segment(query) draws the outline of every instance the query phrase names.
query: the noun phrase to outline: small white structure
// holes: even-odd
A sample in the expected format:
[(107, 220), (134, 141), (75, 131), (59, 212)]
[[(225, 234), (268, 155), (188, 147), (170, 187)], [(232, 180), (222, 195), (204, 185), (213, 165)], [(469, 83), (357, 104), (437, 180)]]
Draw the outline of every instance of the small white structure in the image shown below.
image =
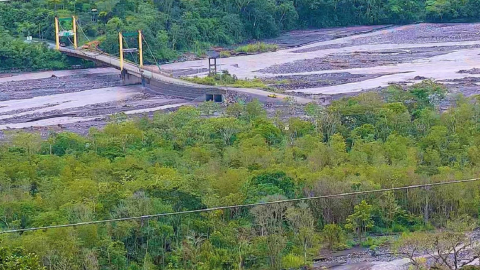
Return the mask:
[(72, 30), (63, 30), (65, 31), (60, 31), (59, 34), (60, 37), (71, 37), (69, 36), (73, 37), (74, 35), (74, 31)]

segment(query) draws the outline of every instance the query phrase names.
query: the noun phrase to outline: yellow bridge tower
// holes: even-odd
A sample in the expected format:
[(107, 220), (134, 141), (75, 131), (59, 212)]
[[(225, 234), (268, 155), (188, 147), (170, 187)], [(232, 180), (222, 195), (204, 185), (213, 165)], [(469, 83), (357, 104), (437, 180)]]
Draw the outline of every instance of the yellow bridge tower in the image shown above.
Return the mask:
[[(75, 49), (77, 49), (78, 45), (77, 34), (77, 24), (75, 16), (70, 17), (66, 18), (61, 18), (55, 17), (55, 33), (56, 45), (56, 49), (59, 50), (60, 46), (60, 37), (68, 37), (73, 36), (73, 44)], [(72, 23), (72, 29), (70, 30), (60, 30), (61, 25), (60, 23), (64, 21), (71, 21)]]
[[(131, 32), (125, 33), (119, 32), (119, 47), (120, 65), (120, 69), (123, 70), (124, 66), (124, 53), (129, 53), (138, 52), (139, 58), (139, 68), (143, 68), (144, 63), (143, 62), (143, 37), (142, 32), (140, 29), (137, 34), (137, 32)], [(124, 45), (125, 37), (132, 37), (137, 36), (138, 34), (138, 48), (124, 48)]]

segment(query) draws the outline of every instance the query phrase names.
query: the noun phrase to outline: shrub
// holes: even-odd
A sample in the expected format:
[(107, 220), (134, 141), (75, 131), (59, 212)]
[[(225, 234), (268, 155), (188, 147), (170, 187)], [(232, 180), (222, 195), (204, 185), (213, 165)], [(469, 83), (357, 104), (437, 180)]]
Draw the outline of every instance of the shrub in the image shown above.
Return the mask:
[(222, 58), (226, 58), (231, 57), (231, 52), (229, 51), (221, 51), (220, 53), (220, 57)]
[(407, 232), (410, 230), (404, 226), (403, 226), (399, 224), (393, 224), (392, 227), (392, 232), (397, 232), (395, 233), (402, 232)]
[(235, 87), (242, 88), (262, 88), (264, 89), (268, 87), (263, 81), (257, 78), (250, 80), (246, 80), (248, 79), (242, 80), (238, 79), (235, 75), (231, 75), (228, 71), (225, 70), (220, 74), (213, 76), (202, 77), (184, 78), (185, 80), (199, 84), (208, 85), (219, 85)]
[(303, 257), (294, 255), (295, 254), (287, 254), (282, 260), (283, 268), (286, 269), (298, 269), (304, 266), (304, 261)]
[(236, 52), (241, 53), (260, 53), (273, 51), (277, 51), (279, 47), (275, 44), (268, 44), (261, 42), (257, 42), (257, 43), (245, 45), (245, 46), (238, 47), (236, 50)]
[(346, 247), (345, 238), (345, 234), (343, 230), (339, 225), (335, 224), (326, 224), (322, 232), (322, 236), (327, 245), (327, 248), (331, 250), (338, 250), (345, 249)]
[(367, 237), (365, 241), (361, 243), (361, 246), (372, 249), (372, 250), (377, 248), (389, 242), (390, 238), (387, 236), (383, 237)]
[(21, 248), (17, 248), (12, 250), (2, 247), (0, 250), (0, 269), (5, 270), (17, 270), (21, 269), (42, 270), (46, 269), (42, 265), (38, 256), (32, 253), (28, 253)]

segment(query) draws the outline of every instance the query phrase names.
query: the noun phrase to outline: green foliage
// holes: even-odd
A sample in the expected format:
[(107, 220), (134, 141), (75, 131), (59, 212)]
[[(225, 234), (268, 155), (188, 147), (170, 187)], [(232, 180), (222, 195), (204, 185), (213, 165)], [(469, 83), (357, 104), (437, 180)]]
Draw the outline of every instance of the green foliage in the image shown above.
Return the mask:
[(285, 269), (300, 269), (304, 264), (303, 258), (301, 256), (297, 256), (293, 254), (289, 254), (282, 258), (282, 264)]
[(274, 44), (268, 44), (261, 42), (257, 42), (257, 43), (245, 45), (245, 46), (238, 47), (235, 51), (238, 53), (260, 53), (273, 51), (273, 52), (278, 50), (278, 45)]
[[(469, 179), (478, 176), (480, 162), (478, 158), (480, 102), (475, 98), (459, 98), (451, 108), (441, 113), (422, 92), (437, 93), (442, 89), (429, 83), (412, 87), (416, 94), (389, 89), (390, 93), (366, 93), (337, 101), (325, 109), (309, 103), (306, 117), (269, 116), (259, 101), (232, 103), (225, 110), (208, 102), (197, 107), (185, 106), (174, 112), (156, 113), (153, 118), (127, 119), (125, 115), (114, 115), (102, 131), (92, 128), (86, 137), (66, 132), (49, 134), (45, 139), (35, 133), (6, 132), (0, 148), (0, 229), (5, 230), (200, 209), (218, 206), (284, 200), (288, 198), (310, 197), (437, 182), (455, 179)], [(478, 219), (478, 183), (460, 183), (455, 186), (438, 186), (429, 190), (420, 189), (311, 200), (304, 202), (284, 203), (148, 219), (1, 235), (2, 246), (13, 252), (18, 247), (25, 249), (16, 257), (27, 257), (33, 252), (44, 266), (51, 269), (276, 269), (311, 265), (321, 248), (342, 249), (354, 244), (348, 231), (356, 234), (360, 241), (374, 249), (383, 243), (372, 237), (364, 241), (366, 233), (416, 232), (406, 245), (433, 243), (417, 239), (432, 237), (448, 244), (448, 237), (460, 238), (461, 234), (451, 228), (470, 229), (471, 221), (462, 217), (468, 215)], [(442, 227), (450, 234), (433, 234), (422, 232)]]
[(217, 103), (213, 101), (207, 101), (209, 102), (204, 102), (198, 106), (198, 108), (202, 113), (204, 115), (208, 115), (206, 116), (212, 115), (216, 112), (220, 111), (220, 105)]
[(23, 250), (19, 248), (12, 250), (2, 247), (0, 250), (0, 270), (42, 270), (47, 269), (41, 265), (40, 261), (38, 256), (32, 253), (27, 253)]
[(387, 100), (392, 101), (401, 101), (412, 115), (418, 118), (422, 112), (427, 109), (434, 109), (438, 106), (440, 101), (444, 99), (446, 94), (446, 87), (442, 85), (430, 80), (426, 80), (409, 88), (408, 91), (404, 91), (401, 87), (395, 86), (388, 87), (386, 91)]
[(252, 199), (249, 200), (255, 201), (268, 195), (283, 195), (289, 198), (293, 198), (295, 195), (295, 185), (292, 178), (288, 177), (284, 172), (277, 172), (273, 173), (266, 173), (259, 175), (255, 177), (251, 180), (249, 189), (248, 193), (248, 197)]
[(220, 57), (222, 58), (226, 58), (231, 57), (231, 52), (229, 51), (221, 51), (220, 53)]
[(356, 233), (359, 239), (360, 243), (362, 242), (362, 238), (366, 232), (374, 226), (374, 222), (372, 218), (372, 206), (368, 204), (364, 199), (360, 204), (355, 206), (354, 213), (347, 218), (347, 223), (344, 228), (351, 230)]
[[(478, 0), (391, 0), (387, 1), (355, 0), (336, 1), (324, 0), (285, 0), (280, 2), (271, 0), (233, 1), (172, 1), (105, 0), (93, 1), (82, 0), (72, 1), (48, 0), (37, 1), (9, 1), (0, 4), (0, 26), (16, 37), (28, 35), (54, 40), (53, 19), (55, 15), (66, 17), (75, 14), (81, 23), (81, 30), (91, 38), (101, 41), (100, 47), (107, 52), (114, 54), (118, 52), (117, 31), (135, 31), (141, 28), (151, 51), (145, 57), (147, 62), (161, 62), (173, 60), (184, 52), (189, 51), (201, 54), (212, 45), (230, 45), (246, 41), (272, 37), (291, 29), (374, 24), (402, 24), (423, 21), (439, 21), (478, 20), (479, 14), (477, 10)], [(8, 69), (13, 62), (21, 64), (14, 67), (45, 68), (65, 68), (64, 57), (54, 52), (46, 52), (44, 46), (25, 45), (20, 41), (8, 41), (8, 48), (13, 48), (19, 53), (24, 46), (30, 52), (39, 55), (31, 66), (27, 54), (10, 56)], [(235, 51), (247, 53), (273, 51), (277, 49), (276, 44), (254, 43), (240, 47)], [(80, 44), (88, 41), (80, 34)], [(98, 14), (92, 14), (91, 9), (97, 9)], [(225, 52), (221, 57), (229, 57)], [(135, 41), (129, 40), (130, 46)], [(1, 40), (6, 40), (2, 35)]]
[(46, 44), (42, 43), (36, 43), (28, 44), (19, 39), (13, 38), (0, 23), (0, 60), (1, 58), (0, 70), (19, 69), (31, 70), (48, 69), (64, 69), (70, 67), (72, 61), (65, 56), (48, 48)]
[(243, 80), (239, 79), (234, 75), (230, 75), (226, 70), (219, 74), (210, 76), (202, 77), (185, 77), (184, 79), (198, 84), (211, 85), (217, 85), (234, 87), (241, 88), (267, 88), (267, 85), (261, 80), (257, 78), (251, 80), (247, 79)]
[(365, 241), (361, 243), (362, 246), (370, 249), (373, 250), (377, 249), (378, 247), (387, 244), (391, 239), (391, 237), (367, 237)]
[(346, 238), (345, 234), (343, 230), (339, 225), (335, 224), (328, 224), (323, 227), (322, 233), (323, 239), (328, 249), (333, 250), (341, 250), (346, 249), (347, 245), (346, 244)]

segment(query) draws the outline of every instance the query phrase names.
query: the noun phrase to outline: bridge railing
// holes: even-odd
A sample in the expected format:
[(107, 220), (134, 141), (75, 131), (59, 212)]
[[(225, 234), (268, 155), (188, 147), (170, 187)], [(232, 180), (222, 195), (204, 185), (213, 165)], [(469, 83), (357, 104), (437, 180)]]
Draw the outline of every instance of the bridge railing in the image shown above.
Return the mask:
[[(102, 51), (87, 51), (81, 50), (63, 49), (63, 52), (69, 53), (82, 56), (86, 58), (94, 60), (105, 63), (112, 66), (119, 68), (120, 64), (120, 60), (118, 56), (111, 55)], [(134, 67), (134, 68), (138, 68), (138, 72), (141, 73), (145, 71), (156, 73), (168, 77), (172, 77), (172, 74), (161, 70), (155, 71), (149, 69), (141, 68), (134, 62), (124, 58), (124, 62)], [(113, 63), (112, 61), (118, 61), (118, 63)], [(97, 57), (99, 56), (104, 56), (101, 58)], [(129, 71), (135, 71), (134, 69)], [(128, 66), (127, 67), (128, 70)]]

